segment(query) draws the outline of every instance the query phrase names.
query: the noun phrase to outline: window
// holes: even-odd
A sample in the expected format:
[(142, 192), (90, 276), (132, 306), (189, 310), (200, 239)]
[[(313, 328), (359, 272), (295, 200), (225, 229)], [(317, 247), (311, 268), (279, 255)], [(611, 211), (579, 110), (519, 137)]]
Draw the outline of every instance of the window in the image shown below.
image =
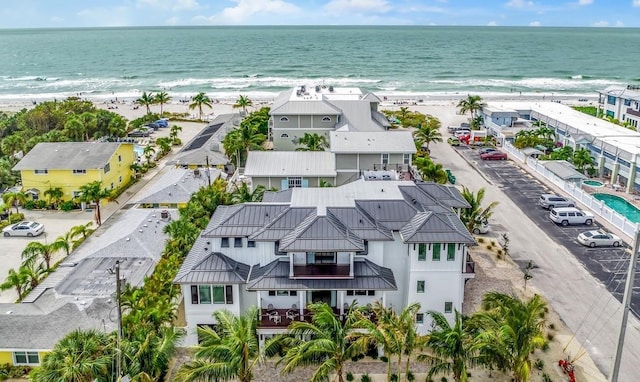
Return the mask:
[(300, 177), (289, 177), (288, 180), (288, 188), (301, 188), (302, 186), (302, 178)]
[(221, 247), (224, 248), (228, 248), (229, 246), (229, 238), (224, 237), (222, 238), (221, 239)]
[(108, 162), (104, 167), (104, 172), (105, 174), (109, 172), (110, 170), (110, 165)]
[(403, 154), (403, 164), (407, 164), (406, 165), (410, 164), (411, 154)]
[(212, 300), (211, 291), (211, 286), (209, 285), (200, 285), (198, 286), (199, 294), (198, 292), (199, 303), (202, 304), (211, 304)]
[(310, 260), (310, 257), (313, 256), (313, 262), (309, 262), (311, 263), (320, 264), (336, 264), (336, 253), (316, 253), (310, 252), (312, 253), (307, 253), (308, 260)]
[(291, 290), (290, 292), (289, 290), (289, 295), (292, 296), (297, 296), (297, 291), (295, 290)]
[(417, 313), (416, 316), (416, 323), (420, 324), (424, 323), (424, 313)]
[(114, 189), (114, 184), (112, 181), (110, 184), (110, 189)]
[(346, 293), (347, 296), (375, 296), (375, 290), (347, 290)]
[(191, 300), (192, 304), (197, 304), (199, 303), (199, 299), (198, 288), (196, 285), (192, 285), (191, 288)]
[(118, 162), (122, 162), (122, 158), (121, 155), (118, 155)]
[(17, 364), (39, 364), (39, 356), (38, 352), (14, 352), (14, 363)]
[(427, 244), (418, 244), (418, 261), (426, 261)]
[(213, 303), (216, 304), (224, 304), (225, 302), (225, 294), (226, 296), (225, 290), (225, 286), (213, 286)]
[(284, 116), (280, 118), (280, 122), (289, 122), (289, 121), (288, 117), (284, 117)]
[(289, 138), (289, 135), (286, 133), (282, 133), (280, 136), (280, 138)]
[(453, 243), (449, 243), (447, 246), (447, 260), (450, 261), (454, 261), (455, 259), (455, 244)]
[(73, 169), (72, 172), (74, 174), (85, 174), (87, 173), (86, 169)]
[(331, 122), (331, 117), (327, 116), (325, 116), (322, 118), (322, 122), (326, 123)]
[(119, 183), (122, 183), (122, 176), (119, 176)]
[(368, 290), (367, 293), (368, 296), (375, 296), (375, 290)]
[(192, 304), (233, 304), (233, 285), (191, 285), (191, 299)]
[(631, 100), (629, 99), (625, 99), (624, 102), (624, 106), (626, 106), (630, 107), (631, 105)]
[(424, 293), (425, 291), (425, 282), (424, 280), (420, 280), (418, 281), (417, 282), (417, 287), (416, 292), (419, 293)]
[(440, 243), (435, 243), (431, 245), (433, 246), (432, 254), (432, 260), (435, 261), (440, 261), (441, 245)]
[(234, 247), (237, 248), (242, 247), (242, 238), (234, 238)]
[(230, 285), (226, 285), (225, 288), (225, 293), (226, 303), (229, 304), (233, 304), (233, 287)]
[(453, 303), (451, 302), (445, 302), (445, 306), (444, 311), (446, 313), (452, 313), (453, 309)]
[(247, 243), (247, 247), (252, 248), (256, 247), (256, 242), (251, 240), (248, 240)]
[(388, 153), (384, 153), (382, 154), (381, 155), (381, 164), (388, 164), (389, 162), (389, 155)]
[(268, 293), (269, 296), (276, 296), (276, 291), (274, 290), (269, 290)]
[(608, 97), (607, 95), (607, 103), (611, 105), (615, 105), (616, 103), (616, 97), (614, 96), (609, 95)]
[(36, 170), (38, 169), (34, 170), (34, 174), (48, 174), (48, 170), (44, 169), (45, 170)]

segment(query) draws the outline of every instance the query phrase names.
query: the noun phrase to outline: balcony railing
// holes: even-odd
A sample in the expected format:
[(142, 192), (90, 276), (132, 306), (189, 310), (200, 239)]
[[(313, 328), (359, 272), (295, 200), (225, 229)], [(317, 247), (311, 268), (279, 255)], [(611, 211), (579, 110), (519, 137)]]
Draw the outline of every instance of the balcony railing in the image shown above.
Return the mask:
[(637, 117), (640, 117), (640, 111), (638, 111), (632, 108), (627, 108), (626, 113)]
[[(276, 308), (272, 309), (260, 309), (260, 315), (258, 325), (259, 328), (264, 329), (286, 329), (293, 321), (301, 321), (312, 322), (312, 313), (307, 309), (303, 309), (303, 313), (301, 317), (298, 309), (285, 309)], [(363, 314), (375, 323), (377, 321), (376, 316), (370, 311), (364, 310)], [(336, 308), (333, 308), (334, 314), (339, 317), (343, 321), (345, 320), (347, 311), (345, 309), (343, 315), (340, 315), (340, 310)]]
[(467, 260), (465, 264), (465, 272), (463, 273), (474, 274), (475, 274), (475, 262), (472, 260)]
[(306, 265), (293, 265), (293, 278), (351, 278), (354, 276), (350, 276), (350, 264), (308, 264)]

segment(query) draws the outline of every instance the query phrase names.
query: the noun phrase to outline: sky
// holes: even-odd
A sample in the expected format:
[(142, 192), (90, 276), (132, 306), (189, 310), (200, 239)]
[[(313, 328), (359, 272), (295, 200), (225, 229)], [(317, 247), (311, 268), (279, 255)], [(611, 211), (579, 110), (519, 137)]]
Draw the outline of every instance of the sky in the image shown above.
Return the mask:
[(225, 25), (462, 25), (485, 26), (530, 26), (535, 27), (554, 26), (597, 27), (640, 27), (640, 0), (367, 0), (22, 0), (18, 1), (2, 0), (0, 4), (0, 28), (53, 28), (88, 27)]

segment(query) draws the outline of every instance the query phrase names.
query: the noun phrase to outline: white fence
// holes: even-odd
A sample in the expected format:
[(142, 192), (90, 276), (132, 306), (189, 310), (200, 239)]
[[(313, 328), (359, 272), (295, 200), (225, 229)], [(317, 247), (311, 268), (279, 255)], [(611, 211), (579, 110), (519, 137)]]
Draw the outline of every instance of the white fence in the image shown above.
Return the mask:
[[(597, 200), (588, 193), (582, 190), (581, 186), (571, 182), (566, 182), (547, 169), (537, 160), (531, 157), (527, 157), (525, 165), (544, 177), (563, 190), (571, 197), (583, 204), (595, 214), (608, 222), (620, 230), (631, 239), (634, 239), (636, 230), (638, 229), (638, 224), (630, 221), (620, 214), (604, 204), (604, 202)], [(525, 163), (525, 155), (511, 144), (505, 141), (503, 147), (508, 153), (511, 158), (517, 158), (520, 162)]]

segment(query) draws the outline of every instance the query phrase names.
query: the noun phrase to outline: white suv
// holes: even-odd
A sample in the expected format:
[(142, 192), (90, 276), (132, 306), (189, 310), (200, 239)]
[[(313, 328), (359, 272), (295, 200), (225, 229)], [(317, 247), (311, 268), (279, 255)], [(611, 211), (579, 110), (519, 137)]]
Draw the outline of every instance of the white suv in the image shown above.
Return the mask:
[(564, 226), (573, 225), (581, 225), (579, 224), (589, 225), (593, 224), (594, 219), (594, 215), (588, 212), (582, 211), (576, 208), (570, 207), (566, 207), (562, 208), (552, 208), (549, 213), (549, 217), (554, 223), (560, 224)]
[(558, 195), (552, 194), (542, 194), (539, 200), (539, 204), (544, 208), (551, 209), (557, 207), (575, 207), (575, 202), (570, 199)]

